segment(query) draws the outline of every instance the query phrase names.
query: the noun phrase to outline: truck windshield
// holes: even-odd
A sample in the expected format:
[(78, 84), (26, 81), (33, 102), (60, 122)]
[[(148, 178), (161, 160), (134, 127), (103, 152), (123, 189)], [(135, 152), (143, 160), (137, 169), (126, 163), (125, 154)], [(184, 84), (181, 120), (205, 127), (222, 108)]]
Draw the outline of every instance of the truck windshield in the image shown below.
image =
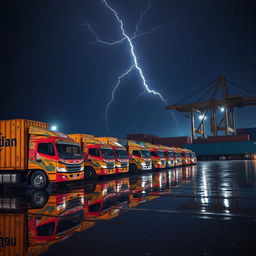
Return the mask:
[(128, 159), (128, 154), (126, 150), (122, 149), (118, 149), (116, 150), (117, 158), (122, 159)]
[(56, 143), (58, 144), (56, 144), (59, 157), (63, 159), (82, 159), (82, 154), (79, 145), (75, 144), (59, 142)]
[(176, 158), (181, 158), (181, 154), (179, 152), (175, 152)]
[(170, 158), (173, 158), (174, 156), (174, 152), (170, 151), (171, 152), (168, 152)]
[(150, 154), (149, 150), (141, 150), (142, 157), (145, 158), (150, 158), (151, 157)]
[(165, 158), (165, 156), (164, 151), (158, 151), (158, 156), (161, 158)]
[(104, 159), (114, 159), (114, 156), (113, 149), (107, 148), (101, 148), (102, 156)]

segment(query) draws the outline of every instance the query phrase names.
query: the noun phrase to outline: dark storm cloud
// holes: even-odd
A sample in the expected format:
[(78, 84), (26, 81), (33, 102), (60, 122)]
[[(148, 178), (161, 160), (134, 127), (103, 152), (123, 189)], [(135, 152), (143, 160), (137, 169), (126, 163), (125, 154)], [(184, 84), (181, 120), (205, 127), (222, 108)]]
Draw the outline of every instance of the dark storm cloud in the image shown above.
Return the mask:
[[(111, 96), (111, 91), (118, 77), (132, 62), (127, 43), (111, 47), (89, 44), (95, 39), (84, 25), (88, 21), (104, 40), (117, 40), (121, 37), (120, 29), (114, 17), (99, 0), (69, 1), (5, 1), (1, 3), (1, 18), (3, 26), (1, 36), (1, 119), (24, 117), (58, 124), (66, 132), (83, 132), (106, 136), (105, 121), (105, 107)], [(255, 88), (256, 44), (254, 1), (187, 1), (151, 0), (151, 9), (144, 18), (140, 28), (141, 32), (163, 23), (165, 27), (134, 41), (135, 50), (149, 85), (163, 94), (171, 105), (201, 86), (223, 73), (230, 79), (252, 90)], [(138, 74), (134, 73), (122, 82), (109, 113), (111, 128), (109, 135), (124, 137), (127, 133), (142, 132), (164, 136), (189, 134), (189, 120), (176, 113), (179, 124), (179, 129), (170, 114), (165, 110), (158, 98), (151, 95), (136, 96), (144, 91)], [(133, 33), (140, 14), (147, 4), (147, 1), (113, 0), (108, 2), (118, 11), (124, 22), (127, 33)], [(238, 110), (237, 122), (239, 127), (256, 126), (256, 120), (251, 116), (255, 108), (249, 108), (245, 111)]]

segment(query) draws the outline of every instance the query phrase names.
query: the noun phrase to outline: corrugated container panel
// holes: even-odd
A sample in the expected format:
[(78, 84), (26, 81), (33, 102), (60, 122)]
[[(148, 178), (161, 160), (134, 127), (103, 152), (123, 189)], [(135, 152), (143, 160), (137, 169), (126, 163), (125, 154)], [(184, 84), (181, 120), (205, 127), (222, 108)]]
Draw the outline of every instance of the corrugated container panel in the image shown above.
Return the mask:
[(252, 127), (254, 128), (247, 128), (237, 129), (237, 134), (249, 134), (251, 138), (251, 140), (256, 140), (256, 128)]
[(149, 134), (128, 134), (127, 137), (127, 139), (132, 140), (138, 140), (143, 139), (141, 140), (146, 139), (158, 138), (158, 136)]
[(256, 142), (254, 141), (245, 141), (241, 142), (228, 142), (222, 143), (224, 142), (212, 143), (192, 144), (184, 144), (183, 147), (191, 150), (195, 152), (196, 154), (201, 156), (206, 155), (235, 155), (247, 153), (256, 153)]
[(0, 219), (0, 256), (9, 256), (13, 255), (18, 256), (24, 256), (26, 255), (27, 235), (27, 230), (26, 232), (27, 224), (26, 215), (24, 214), (1, 214)]
[(0, 151), (0, 169), (5, 170), (9, 170), (16, 169), (21, 170), (27, 168), (28, 139), (28, 130), (30, 126), (34, 126), (44, 128), (48, 128), (48, 124), (46, 123), (23, 119), (16, 119), (12, 120), (0, 120), (0, 146), (1, 144)]
[(244, 141), (248, 141), (250, 140), (250, 136), (247, 134), (241, 134), (239, 135), (232, 135), (216, 136), (210, 136), (205, 140), (209, 143), (216, 142), (227, 142)]
[(192, 143), (192, 138), (190, 137), (167, 137), (165, 138), (155, 138), (151, 141), (155, 144), (168, 145), (168, 146), (171, 145), (179, 145)]

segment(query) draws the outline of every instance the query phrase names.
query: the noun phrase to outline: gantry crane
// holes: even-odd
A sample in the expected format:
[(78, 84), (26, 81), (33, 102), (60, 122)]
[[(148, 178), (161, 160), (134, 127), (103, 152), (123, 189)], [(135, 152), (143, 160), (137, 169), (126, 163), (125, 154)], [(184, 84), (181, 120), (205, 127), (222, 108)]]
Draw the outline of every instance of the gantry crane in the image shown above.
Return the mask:
[[(186, 116), (190, 118), (191, 122), (191, 126), (192, 138), (195, 139), (196, 138), (196, 134), (200, 134), (204, 139), (206, 135), (205, 132), (205, 123), (206, 117), (210, 116), (210, 123), (211, 131), (214, 136), (218, 136), (220, 131), (224, 131), (225, 135), (236, 134), (235, 121), (235, 108), (240, 108), (253, 105), (256, 105), (256, 93), (246, 88), (242, 87), (235, 83), (231, 81), (226, 79), (224, 75), (221, 75), (214, 81), (199, 89), (173, 105), (166, 106), (165, 108), (169, 110), (176, 110), (180, 112), (187, 113)], [(230, 95), (229, 84), (244, 91), (255, 96), (252, 97), (244, 97), (240, 95)], [(190, 99), (196, 95), (202, 93), (203, 95), (193, 103), (189, 104), (180, 104), (184, 101)], [(195, 129), (195, 113), (200, 113), (200, 122), (199, 126)], [(222, 119), (218, 120), (217, 115), (217, 110), (220, 110)], [(202, 101), (203, 97), (204, 98), (208, 96), (210, 96), (207, 101)]]

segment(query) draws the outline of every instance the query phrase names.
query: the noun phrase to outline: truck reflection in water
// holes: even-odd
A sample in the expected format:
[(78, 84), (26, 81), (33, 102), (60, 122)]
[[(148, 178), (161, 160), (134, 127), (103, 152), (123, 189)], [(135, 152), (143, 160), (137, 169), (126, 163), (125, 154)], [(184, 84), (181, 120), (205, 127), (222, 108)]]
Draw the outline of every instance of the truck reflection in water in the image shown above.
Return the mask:
[(195, 173), (195, 166), (191, 166), (186, 169), (179, 168), (171, 170), (138, 176), (125, 177), (120, 179), (91, 184), (90, 188), (85, 187), (78, 189), (55, 193), (49, 195), (43, 191), (32, 191), (20, 190), (5, 191), (5, 194), (0, 196), (0, 256), (20, 255), (39, 255), (47, 251), (51, 245), (62, 241), (66, 239), (76, 232), (84, 231), (95, 226), (98, 222), (112, 219), (127, 211), (131, 208), (159, 197), (162, 195), (170, 194), (172, 190), (180, 187), (184, 183), (192, 180)]
[[(48, 196), (46, 192), (40, 191), (33, 191), (30, 193), (24, 193), (27, 191), (22, 191), (15, 197), (1, 196), (0, 231), (0, 253), (1, 256), (19, 255), (19, 256), (34, 255), (39, 255), (48, 250), (49, 246), (65, 239), (72, 235), (80, 227), (84, 213), (84, 189), (58, 194), (55, 194)], [(24, 199), (21, 201), (17, 200), (20, 198)]]

